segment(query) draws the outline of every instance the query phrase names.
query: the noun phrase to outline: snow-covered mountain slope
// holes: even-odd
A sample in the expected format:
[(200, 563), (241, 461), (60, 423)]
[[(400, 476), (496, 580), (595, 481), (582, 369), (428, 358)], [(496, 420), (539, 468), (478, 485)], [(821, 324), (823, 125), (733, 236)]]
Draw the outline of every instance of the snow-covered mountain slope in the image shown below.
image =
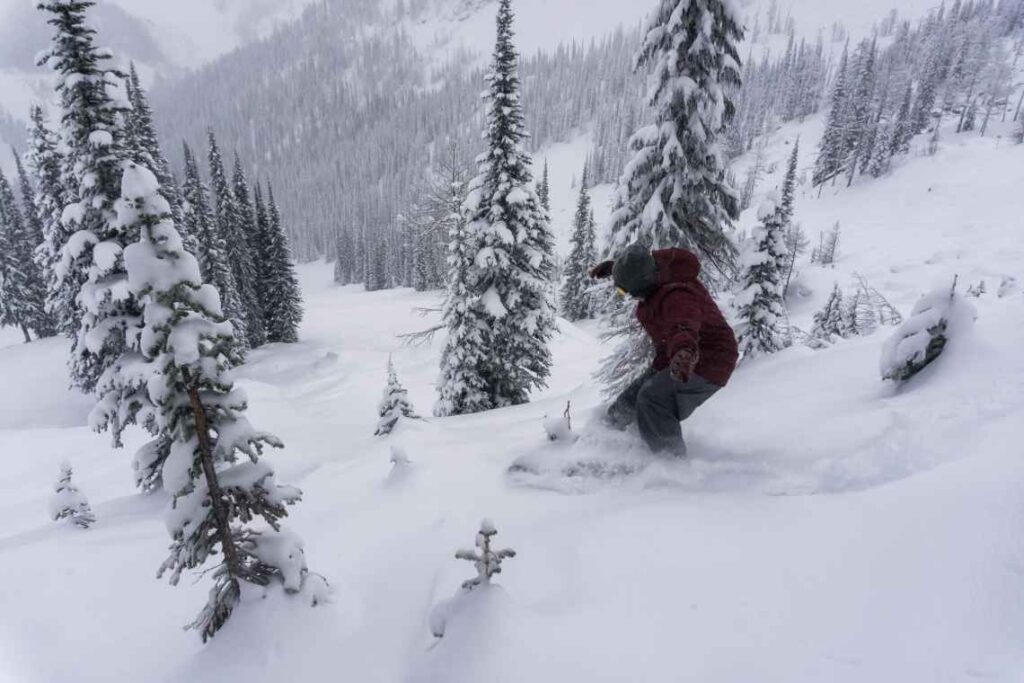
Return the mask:
[[(619, 0), (517, 0), (515, 7), (519, 21), (531, 30), (519, 34), (519, 47), (523, 54), (552, 49), (572, 41), (582, 44), (608, 34), (620, 27), (638, 27), (655, 4), (623, 2)], [(487, 56), (493, 46), (490, 37), (493, 30), (494, 0), (426, 0), (418, 3), (406, 3), (415, 9), (404, 19), (407, 28), (420, 48), (442, 60), (467, 52)], [(842, 25), (855, 39), (868, 35), (874, 26), (891, 11), (896, 11), (902, 19), (916, 20), (939, 5), (933, 0), (870, 0), (859, 2), (843, 0), (776, 0), (777, 15), (783, 20), (792, 16), (795, 31), (800, 36), (812, 41), (821, 31), (826, 33), (835, 25)], [(764, 26), (773, 0), (736, 0), (741, 14), (747, 18), (747, 28), (752, 31), (757, 16)]]
[[(834, 24), (842, 25), (856, 39), (869, 35), (873, 27), (891, 11), (896, 11), (900, 18), (915, 21), (940, 5), (933, 0), (860, 0), (856, 1), (810, 0), (778, 0), (777, 5), (780, 17), (793, 17), (797, 33), (811, 41), (820, 32), (828, 32)], [(772, 0), (760, 0), (754, 4), (763, 18), (771, 7)], [(746, 4), (747, 11), (751, 12), (751, 4)]]
[[(275, 28), (294, 19), (311, 0), (99, 0), (89, 16), (102, 44), (111, 48), (120, 62), (136, 61), (146, 81), (151, 82), (156, 78), (173, 78), (272, 32)], [(51, 32), (44, 15), (27, 0), (0, 0), (0, 108), (25, 121), (29, 107), (36, 103), (48, 104), (53, 98), (51, 76), (46, 70), (35, 67), (35, 56), (48, 45)], [(0, 134), (0, 164), (7, 168), (7, 145), (24, 146), (21, 137), (7, 140)]]
[[(205, 598), (206, 580), (170, 587), (152, 579), (168, 544), (161, 519), (164, 496), (140, 497), (131, 487), (129, 455), (139, 436), (118, 452), (83, 426), (90, 402), (65, 390), (63, 342), (56, 340), (0, 347), (0, 375), (22, 391), (0, 393), (0, 519), (0, 605), (0, 676), (19, 681), (112, 680), (199, 681), (332, 680), (341, 674), (358, 681), (889, 681), (1016, 681), (1024, 668), (1023, 543), (1024, 469), (1018, 454), (1024, 435), (1024, 295), (1017, 289), (997, 297), (996, 279), (1024, 276), (1024, 251), (1015, 235), (1024, 204), (1020, 193), (1024, 148), (995, 138), (946, 135), (937, 155), (905, 158), (886, 177), (798, 198), (796, 218), (810, 231), (842, 221), (842, 242), (834, 269), (802, 263), (794, 320), (800, 326), (833, 286), (859, 271), (905, 314), (921, 292), (958, 274), (963, 287), (985, 277), (989, 292), (976, 300), (978, 322), (931, 368), (899, 391), (879, 379), (878, 361), (888, 328), (817, 351), (800, 346), (741, 367), (730, 384), (684, 425), (692, 456), (683, 463), (648, 462), (631, 438), (608, 433), (592, 423), (601, 397), (590, 375), (605, 350), (590, 327), (561, 323), (551, 386), (527, 405), (478, 415), (405, 423), (391, 440), (371, 436), (389, 354), (420, 413), (429, 415), (440, 345), (406, 349), (395, 335), (430, 325), (412, 309), (436, 305), (437, 295), (333, 287), (325, 264), (301, 268), (308, 310), (300, 344), (260, 349), (238, 373), (251, 398), (253, 422), (282, 436), (288, 448), (272, 456), (281, 478), (306, 492), (289, 525), (306, 539), (309, 564), (333, 582), (334, 602), (312, 609), (276, 594), (248, 602), (209, 646), (180, 630)], [(451, 554), (467, 544), (484, 515), (496, 521), (499, 544), (518, 550), (493, 587), (451, 620), (445, 638), (435, 642), (427, 626), (432, 605), (452, 595), (473, 570)], [(100, 521), (85, 532), (46, 521), (46, 497), (66, 457)], [(639, 475), (610, 480), (507, 475), (508, 466), (526, 454), (539, 463), (595, 460), (647, 465)], [(540, 425), (544, 416), (560, 413), (569, 399), (582, 438), (574, 445), (547, 443)], [(582, 161), (568, 147), (549, 150), (556, 200), (568, 205), (574, 194), (564, 174)], [(818, 120), (780, 130), (770, 150), (781, 159), (798, 132), (810, 158)], [(388, 460), (391, 444), (404, 446), (413, 464), (393, 472)]]
[[(533, 156), (533, 173), (535, 178), (541, 178), (545, 161), (548, 165), (550, 177), (551, 226), (555, 237), (556, 251), (564, 257), (569, 254), (574, 218), (579, 195), (579, 182), (583, 166), (591, 146), (590, 135), (585, 133), (568, 142), (550, 145)], [(614, 197), (614, 188), (610, 183), (588, 187), (597, 226), (605, 226), (610, 216)]]
[[(572, 43), (583, 44), (607, 35), (621, 27), (632, 28), (639, 27), (650, 8), (641, 4), (611, 0), (517, 0), (515, 7), (518, 23), (530, 29), (518, 32), (517, 46), (521, 54), (528, 55), (538, 51), (551, 51), (559, 46)], [(406, 18), (403, 22), (419, 48), (440, 63), (469, 52), (479, 58), (488, 57), (493, 47), (494, 16), (495, 0), (434, 0), (419, 4), (423, 8)]]

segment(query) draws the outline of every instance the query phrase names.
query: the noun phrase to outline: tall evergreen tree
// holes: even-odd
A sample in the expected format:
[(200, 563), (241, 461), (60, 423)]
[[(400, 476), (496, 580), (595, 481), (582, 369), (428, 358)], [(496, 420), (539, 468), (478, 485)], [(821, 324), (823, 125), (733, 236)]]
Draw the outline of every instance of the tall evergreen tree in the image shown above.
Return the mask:
[(425, 193), (412, 213), (415, 239), (413, 285), (418, 291), (444, 288), (447, 270), (446, 261), (448, 241), (454, 222), (458, 220), (466, 190), (468, 175), (457, 143), (451, 143), (432, 172)]
[(263, 246), (260, 251), (265, 261), (262, 275), (263, 285), (263, 316), (266, 326), (267, 342), (293, 343), (298, 341), (298, 329), (303, 316), (301, 292), (294, 268), (293, 258), (277, 204), (274, 198), (272, 187), (267, 185), (267, 208), (265, 209), (257, 186), (257, 213), (265, 213), (261, 220), (263, 224)]
[(931, 118), (936, 99), (937, 91), (941, 82), (941, 60), (938, 33), (936, 30), (932, 37), (919, 80), (918, 88), (910, 118), (911, 124), (911, 135), (921, 133), (927, 129)]
[(182, 220), (186, 228), (186, 233), (192, 236), (195, 242), (195, 255), (199, 264), (203, 281), (214, 286), (220, 294), (223, 312), (232, 325), (235, 340), (243, 340), (236, 359), (240, 361), (247, 337), (246, 319), (242, 308), (229, 258), (229, 250), (225, 239), (218, 226), (210, 209), (207, 189), (202, 181), (197, 161), (188, 144), (183, 142), (184, 162), (184, 180), (181, 207)]
[(783, 299), (783, 286), (786, 249), (784, 238), (786, 219), (784, 205), (773, 192), (765, 201), (758, 211), (759, 225), (754, 228), (742, 258), (743, 269), (740, 277), (739, 290), (734, 303), (742, 324), (738, 339), (740, 352), (745, 359), (776, 352), (786, 346), (785, 329), (785, 309)]
[(337, 231), (336, 244), (337, 257), (334, 270), (334, 281), (341, 285), (348, 285), (355, 282), (355, 262), (356, 256), (354, 243), (351, 230), (347, 228), (342, 228)]
[(484, 379), (490, 408), (526, 403), (530, 389), (545, 386), (552, 362), (547, 344), (554, 330), (554, 317), (550, 300), (550, 280), (553, 264), (553, 245), (547, 216), (534, 190), (529, 157), (522, 146), (527, 134), (524, 128), (517, 63), (518, 55), (512, 41), (514, 17), (510, 0), (500, 0), (497, 15), (497, 39), (489, 76), (487, 152), (479, 157), (479, 175), (471, 182), (463, 210), (475, 266), (470, 270), (468, 311), (481, 331), (479, 356), (484, 361), (476, 371)]
[(829, 112), (824, 133), (819, 144), (818, 155), (815, 163), (812, 180), (814, 186), (821, 186), (830, 180), (834, 180), (843, 170), (846, 157), (846, 121), (847, 115), (846, 106), (848, 95), (848, 50), (844, 47), (832, 89)]
[(60, 102), (62, 147), (65, 151), (62, 181), (66, 194), (62, 217), (65, 229), (74, 233), (66, 240), (56, 274), (62, 286), (78, 288), (76, 300), (82, 318), (72, 344), (70, 372), (74, 385), (91, 393), (101, 376), (127, 347), (126, 335), (141, 321), (141, 312), (133, 295), (127, 290), (122, 252), (137, 236), (117, 222), (113, 206), (119, 195), (120, 167), (124, 157), (122, 120), (123, 108), (107, 90), (123, 82), (124, 75), (108, 66), (111, 54), (94, 46), (94, 30), (86, 26), (86, 10), (95, 4), (90, 0), (50, 0), (37, 2), (37, 7), (50, 15), (48, 22), (54, 30), (51, 47), (40, 57), (40, 65), (48, 65), (57, 75), (56, 89)]
[(125, 122), (126, 136), (125, 146), (127, 156), (133, 161), (150, 169), (156, 176), (160, 184), (160, 194), (168, 201), (173, 219), (183, 235), (187, 249), (193, 252), (195, 246), (193, 236), (183, 229), (181, 218), (181, 200), (177, 182), (171, 170), (170, 165), (161, 150), (153, 119), (152, 110), (140, 81), (134, 62), (131, 62), (126, 83), (128, 100), (132, 107)]
[(257, 275), (254, 282), (256, 294), (261, 307), (261, 317), (267, 327), (269, 323), (267, 317), (270, 312), (271, 307), (267, 299), (270, 270), (270, 244), (272, 240), (270, 233), (270, 221), (266, 204), (263, 199), (261, 185), (258, 181), (253, 192), (254, 221), (255, 225), (254, 236), (251, 242), (254, 269)]
[(914, 134), (914, 125), (911, 118), (912, 112), (913, 84), (908, 81), (903, 99), (895, 120), (893, 132), (890, 142), (890, 156), (908, 152), (910, 148), (910, 141)]
[[(702, 261), (704, 277), (714, 284), (725, 284), (734, 274), (736, 249), (727, 231), (739, 213), (739, 201), (724, 172), (721, 147), (725, 131), (736, 114), (734, 98), (741, 84), (740, 60), (736, 49), (744, 34), (733, 4), (720, 0), (659, 0), (658, 7), (649, 19), (635, 69), (651, 68), (647, 103), (654, 113), (655, 123), (637, 130), (629, 142), (633, 155), (619, 181), (615, 209), (612, 216), (609, 257), (636, 241), (655, 248), (683, 247), (695, 252)], [(619, 341), (614, 351), (603, 361), (598, 376), (609, 392), (621, 390), (648, 369), (653, 348), (623, 299), (613, 299), (608, 307), (606, 341)]]
[(593, 296), (588, 292), (591, 282), (588, 274), (591, 266), (596, 262), (595, 237), (590, 194), (588, 188), (588, 169), (584, 166), (571, 239), (571, 250), (565, 265), (564, 282), (561, 292), (562, 313), (569, 321), (576, 321), (593, 317), (595, 310)]
[(45, 287), (33, 258), (34, 238), (28, 222), (23, 219), (6, 176), (0, 171), (0, 326), (8, 325), (21, 329), (26, 342), (31, 341), (30, 331), (35, 332), (37, 337), (50, 336), (54, 332), (52, 322), (45, 308)]
[(875, 87), (875, 66), (876, 44), (874, 40), (862, 42), (858, 49), (854, 72), (854, 82), (846, 112), (844, 150), (845, 168), (848, 180), (847, 185), (851, 185), (859, 166), (863, 160), (870, 158), (870, 151), (873, 144), (872, 105), (872, 98)]
[(71, 234), (61, 221), (61, 216), (65, 202), (65, 192), (62, 182), (63, 161), (58, 150), (58, 141), (55, 134), (47, 128), (42, 108), (34, 105), (30, 110), (29, 147), (26, 157), (26, 164), (35, 180), (34, 212), (40, 222), (41, 240), (35, 250), (34, 257), (46, 288), (46, 310), (53, 320), (58, 332), (70, 337), (77, 331), (79, 322), (72, 279), (59, 279), (58, 269), (64, 245)]
[(261, 274), (257, 267), (259, 257), (259, 230), (251, 191), (239, 156), (235, 153), (232, 181), (233, 204), (235, 208), (237, 237), (240, 241), (239, 255), (242, 260), (236, 274), (236, 280), (244, 280), (246, 284), (240, 290), (242, 304), (245, 312), (250, 345), (256, 348), (266, 342), (266, 330), (262, 307), (260, 300)]
[(779, 204), (780, 215), (784, 226), (791, 224), (795, 208), (794, 205), (795, 199), (796, 179), (799, 155), (799, 137), (795, 142), (791, 153), (787, 163), (787, 167), (782, 186)]
[(656, 248), (673, 246), (684, 247), (696, 253), (705, 265), (707, 277), (724, 283), (734, 271), (735, 248), (726, 230), (738, 215), (738, 198), (725, 177), (720, 144), (721, 136), (735, 115), (734, 96), (740, 85), (740, 59), (736, 49), (743, 36), (740, 17), (734, 13), (731, 3), (720, 0), (659, 0), (657, 11), (651, 16), (636, 63), (637, 69), (651, 68), (648, 104), (654, 112), (655, 124), (638, 129), (630, 143), (634, 155), (620, 180), (616, 208), (611, 222), (613, 252), (639, 240)]
[(880, 121), (878, 125), (878, 132), (875, 146), (868, 165), (867, 170), (873, 177), (880, 177), (889, 167), (890, 161), (892, 154), (892, 141), (894, 133), (893, 125), (887, 121)]
[[(300, 538), (280, 527), (280, 520), (287, 515), (286, 506), (300, 500), (300, 490), (276, 484), (273, 468), (261, 457), (264, 447), (282, 447), (278, 438), (256, 431), (246, 419), (246, 402), (227, 373), (226, 359), (233, 347), (231, 325), (223, 320), (218, 294), (212, 286), (202, 284), (198, 263), (183, 247), (182, 239), (170, 219), (170, 205), (158, 194), (159, 184), (149, 169), (131, 163), (125, 169), (119, 213), (122, 222), (134, 222), (138, 239), (124, 250), (132, 292), (145, 304), (145, 325), (139, 339), (149, 375), (148, 392), (155, 409), (155, 421), (160, 437), (171, 444), (163, 467), (164, 481), (174, 498), (166, 523), (172, 537), (171, 554), (160, 567), (159, 576), (169, 571), (172, 585), (177, 583), (183, 571), (201, 566), (213, 555), (223, 559), (212, 570), (214, 584), (207, 603), (190, 627), (198, 630), (204, 641), (217, 633), (240, 601), (242, 581), (257, 588), (278, 584), (288, 592), (300, 592), (309, 576)], [(258, 529), (251, 523), (259, 517), (266, 526)]]
[(482, 371), (486, 358), (486, 347), (483, 327), (479, 324), (471, 283), (475, 255), (465, 220), (460, 216), (449, 225), (449, 243), (447, 285), (442, 317), (448, 334), (441, 356), (438, 398), (433, 413), (440, 417), (484, 411), (492, 407), (487, 380)]
[(25, 302), (30, 312), (28, 327), (40, 338), (52, 336), (57, 333), (57, 320), (51, 313), (46, 304), (47, 291), (45, 273), (35, 258), (36, 249), (43, 243), (43, 224), (37, 206), (35, 189), (19, 154), (12, 148), (18, 174), (22, 205), (23, 230), (20, 237), (14, 240), (17, 244), (16, 256), (20, 268), (26, 275), (28, 289), (25, 296)]
[(22, 216), (25, 223), (25, 228), (34, 251), (43, 241), (43, 224), (36, 206), (35, 188), (22, 160), (16, 149), (12, 147), (11, 151), (15, 164), (21, 198)]
[(233, 192), (227, 178), (222, 158), (213, 131), (208, 130), (208, 162), (215, 209), (216, 233), (226, 246), (227, 261), (230, 265), (241, 318), (244, 322), (245, 337), (240, 335), (234, 340), (245, 348), (253, 347), (251, 340), (263, 336), (262, 324), (257, 332), (251, 331), (251, 311), (256, 302), (255, 294), (252, 289), (251, 266), (248, 243), (240, 225), (240, 219)]
[(538, 185), (537, 190), (538, 198), (543, 209), (550, 215), (551, 208), (550, 201), (550, 186), (548, 162), (545, 157), (541, 181)]

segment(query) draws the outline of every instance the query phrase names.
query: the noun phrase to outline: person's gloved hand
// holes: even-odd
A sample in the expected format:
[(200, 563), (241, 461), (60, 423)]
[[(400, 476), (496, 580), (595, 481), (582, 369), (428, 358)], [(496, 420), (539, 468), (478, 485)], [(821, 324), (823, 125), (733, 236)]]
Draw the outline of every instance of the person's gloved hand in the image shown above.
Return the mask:
[(698, 353), (690, 351), (686, 349), (682, 349), (675, 354), (671, 359), (669, 368), (671, 376), (678, 381), (684, 382), (688, 382), (693, 373), (698, 361)]
[(592, 267), (589, 272), (590, 277), (596, 279), (603, 279), (611, 276), (613, 272), (614, 261), (609, 260), (600, 263)]

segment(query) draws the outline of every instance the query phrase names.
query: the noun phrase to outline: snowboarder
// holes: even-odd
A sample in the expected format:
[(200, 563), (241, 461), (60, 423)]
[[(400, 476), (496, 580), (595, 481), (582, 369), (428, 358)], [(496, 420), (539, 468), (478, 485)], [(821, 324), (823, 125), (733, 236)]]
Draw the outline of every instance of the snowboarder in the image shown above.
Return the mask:
[(682, 457), (686, 452), (680, 422), (727, 384), (738, 360), (738, 347), (734, 333), (710, 294), (699, 280), (700, 262), (694, 254), (684, 249), (674, 248), (651, 251), (642, 245), (634, 244), (627, 248), (617, 260), (600, 263), (590, 270), (592, 278), (612, 278), (619, 293), (639, 299), (635, 315), (654, 344), (655, 356), (652, 367), (626, 389), (608, 408), (605, 423), (623, 431), (635, 421), (642, 437), (652, 451)]

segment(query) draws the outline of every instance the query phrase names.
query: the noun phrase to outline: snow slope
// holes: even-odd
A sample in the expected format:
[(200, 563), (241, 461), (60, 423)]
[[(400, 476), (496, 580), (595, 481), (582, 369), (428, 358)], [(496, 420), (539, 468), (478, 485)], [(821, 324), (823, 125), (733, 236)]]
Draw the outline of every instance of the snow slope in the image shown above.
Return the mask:
[[(517, 0), (514, 5), (517, 24), (531, 29), (517, 31), (517, 48), (522, 55), (530, 55), (539, 51), (550, 51), (562, 44), (582, 44), (607, 35), (619, 28), (638, 28), (653, 5), (648, 6), (614, 0)], [(480, 58), (489, 55), (493, 48), (495, 0), (427, 0), (424, 10), (406, 21), (407, 29), (419, 48), (441, 63), (469, 52)]]
[[(389, 354), (418, 411), (429, 415), (440, 345), (406, 349), (395, 335), (435, 323), (412, 309), (437, 306), (438, 295), (399, 290), (370, 293), (332, 286), (329, 265), (313, 264), (300, 269), (308, 308), (301, 344), (261, 348), (237, 374), (251, 398), (253, 424), (282, 436), (288, 448), (272, 456), (281, 481), (300, 485), (306, 494), (288, 524), (305, 538), (310, 566), (328, 577), (335, 589), (333, 603), (312, 609), (276, 594), (248, 602), (209, 646), (181, 630), (205, 600), (206, 579), (169, 586), (153, 578), (169, 544), (161, 517), (167, 498), (134, 493), (129, 462), (138, 434), (119, 452), (84, 426), (90, 401), (66, 389), (63, 340), (21, 344), (16, 330), (0, 331), (0, 529), (0, 681), (336, 681), (673, 681), (716, 682), (1019, 681), (1024, 670), (1024, 465), (1019, 456), (1024, 433), (1024, 293), (994, 294), (1006, 276), (1024, 282), (1024, 249), (1019, 238), (1024, 148), (1008, 142), (1008, 128), (996, 126), (989, 137), (946, 133), (935, 157), (922, 154), (923, 141), (884, 178), (797, 195), (796, 216), (811, 236), (842, 222), (838, 264), (826, 269), (802, 262), (791, 305), (794, 324), (804, 328), (835, 282), (847, 287), (859, 272), (906, 314), (920, 294), (959, 275), (962, 288), (984, 279), (989, 292), (975, 301), (979, 321), (934, 365), (900, 391), (878, 380), (878, 362), (887, 329), (816, 352), (800, 346), (741, 367), (731, 384), (685, 423), (692, 457), (684, 463), (650, 462), (630, 437), (608, 434), (590, 423), (601, 401), (590, 374), (605, 351), (589, 326), (560, 325), (552, 384), (529, 405), (472, 416), (405, 423), (391, 440), (372, 437)], [(431, 606), (452, 595), (473, 570), (451, 556), (469, 544), (484, 515), (497, 522), (499, 544), (517, 549), (494, 587), (475, 596), (437, 642), (427, 629)], [(571, 186), (588, 148), (584, 135), (546, 151), (552, 174), (553, 219), (564, 253), (577, 190)], [(607, 482), (584, 478), (509, 476), (506, 469), (525, 454), (542, 463), (596, 460), (645, 465), (640, 474)], [(99, 519), (88, 532), (48, 522), (46, 500), (66, 458)], [(816, 119), (783, 127), (769, 140), (767, 159), (781, 163), (799, 134), (802, 170), (810, 166), (822, 123)], [(569, 399), (582, 439), (573, 445), (546, 443), (541, 420), (561, 412)], [(405, 447), (412, 465), (393, 471), (388, 460), (392, 443)], [(607, 215), (610, 187), (594, 190), (599, 221)], [(762, 193), (781, 180), (782, 163), (761, 185)]]
[[(0, 393), (0, 452), (7, 454), (0, 478), (0, 605), (0, 681), (116, 680), (195, 681), (251, 680), (460, 681), (1018, 681), (1024, 668), (1024, 464), (1018, 456), (1024, 433), (1024, 295), (982, 296), (976, 326), (915, 382), (898, 391), (877, 379), (884, 331), (818, 351), (797, 347), (740, 368), (732, 383), (685, 424), (693, 456), (682, 464), (649, 463), (631, 440), (588, 425), (600, 400), (590, 375), (605, 348), (585, 329), (564, 323), (554, 344), (555, 372), (550, 387), (528, 405), (479, 415), (405, 423), (391, 441), (371, 436), (389, 353), (419, 412), (429, 415), (439, 346), (405, 349), (394, 335), (429, 325), (411, 309), (436, 305), (437, 294), (334, 288), (326, 264), (302, 267), (308, 315), (300, 344), (261, 349), (238, 374), (251, 399), (253, 424), (280, 434), (288, 448), (273, 457), (282, 481), (299, 484), (306, 494), (289, 525), (305, 537), (310, 564), (335, 585), (334, 602), (313, 610), (277, 595), (244, 606), (209, 646), (180, 630), (204, 600), (204, 580), (172, 588), (152, 579), (167, 544), (160, 513), (166, 500), (133, 493), (128, 459), (83, 427), (89, 402), (64, 390), (62, 341), (0, 347), (0, 376), (21, 391)], [(1024, 200), (1019, 191), (1024, 148), (991, 139), (949, 136), (936, 157), (910, 157), (883, 179), (798, 199), (797, 218), (810, 228), (843, 220), (843, 242), (835, 269), (802, 265), (803, 304), (795, 302), (797, 323), (819, 305), (833, 282), (860, 271), (904, 312), (935, 281), (1024, 274), (1024, 254), (1015, 235)], [(498, 524), (498, 544), (518, 550), (494, 586), (453, 618), (441, 642), (428, 634), (430, 608), (453, 594), (472, 569), (453, 558), (486, 515)], [(641, 474), (613, 481), (508, 476), (506, 468), (525, 454), (552, 461), (624, 459), (647, 465)], [(99, 520), (86, 532), (46, 521), (46, 498), (63, 458), (69, 458)], [(546, 444), (541, 419), (561, 412), (569, 399), (584, 437), (574, 445)], [(551, 149), (556, 208), (574, 196), (564, 172), (577, 166), (568, 150)], [(789, 134), (813, 141), (813, 121), (780, 131), (771, 148), (783, 159)], [(392, 473), (388, 444), (403, 444), (413, 464)]]
[[(550, 181), (551, 224), (556, 240), (556, 251), (566, 257), (571, 249), (570, 243), (580, 188), (579, 181), (582, 175), (584, 163), (592, 147), (589, 133), (581, 133), (569, 142), (550, 145), (533, 156), (533, 174), (538, 183), (542, 176), (545, 160), (548, 164)], [(601, 227), (606, 224), (611, 214), (614, 197), (614, 186), (607, 184), (589, 187), (596, 224)]]

